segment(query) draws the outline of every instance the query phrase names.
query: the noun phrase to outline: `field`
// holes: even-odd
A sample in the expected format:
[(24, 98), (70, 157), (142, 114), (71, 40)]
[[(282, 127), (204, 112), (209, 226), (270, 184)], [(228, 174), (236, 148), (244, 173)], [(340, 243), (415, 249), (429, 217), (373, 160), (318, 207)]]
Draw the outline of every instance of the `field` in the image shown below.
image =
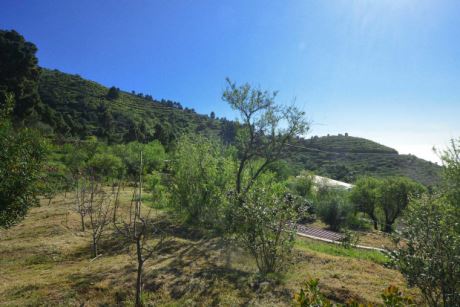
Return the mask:
[[(238, 305), (261, 306), (291, 306), (293, 295), (308, 277), (319, 278), (321, 287), (328, 298), (341, 303), (352, 297), (363, 303), (380, 303), (380, 292), (390, 284), (396, 285), (405, 292), (416, 296), (416, 291), (406, 288), (404, 280), (398, 272), (385, 267), (386, 257), (377, 252), (356, 250), (305, 239), (298, 239), (292, 263), (283, 277), (274, 277), (271, 283), (259, 283), (255, 265), (249, 256), (239, 249), (228, 245), (218, 237), (195, 229), (185, 228), (169, 220), (164, 212), (158, 211), (154, 217), (162, 221), (169, 236), (165, 251), (146, 262), (144, 301), (161, 306), (205, 306), (212, 305), (233, 306)], [(50, 205), (44, 200), (41, 207), (34, 208), (22, 223), (0, 233), (0, 306), (35, 306), (39, 305), (92, 306), (132, 305), (135, 277), (135, 261), (111, 228), (102, 239), (101, 256), (94, 260), (90, 258), (90, 233), (80, 231), (79, 215), (71, 211), (73, 199), (60, 194)], [(125, 207), (128, 202), (130, 192), (125, 190), (122, 200)]]

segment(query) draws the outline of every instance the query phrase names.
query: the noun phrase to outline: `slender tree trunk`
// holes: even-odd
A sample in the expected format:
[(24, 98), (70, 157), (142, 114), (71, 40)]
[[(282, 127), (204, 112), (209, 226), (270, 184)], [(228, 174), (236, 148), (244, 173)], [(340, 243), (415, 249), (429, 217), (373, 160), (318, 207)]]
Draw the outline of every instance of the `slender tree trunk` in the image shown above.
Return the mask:
[(389, 233), (393, 232), (392, 231), (392, 226), (391, 224), (387, 222), (385, 225), (384, 230), (384, 232)]
[(81, 222), (82, 230), (84, 233), (85, 230), (85, 226), (84, 217), (85, 216), (81, 215)]
[(137, 272), (136, 291), (136, 301), (135, 306), (138, 307), (142, 306), (141, 300), (142, 282), (142, 275), (143, 265), (141, 245), (140, 238), (136, 241), (137, 258), (138, 262)]
[(49, 198), (48, 205), (49, 206), (50, 206), (52, 199), (53, 198)]
[(93, 239), (92, 250), (93, 258), (97, 257), (98, 253), (98, 249), (97, 242), (96, 238), (93, 235)]
[(378, 230), (378, 223), (376, 219), (373, 219), (373, 222), (374, 230)]

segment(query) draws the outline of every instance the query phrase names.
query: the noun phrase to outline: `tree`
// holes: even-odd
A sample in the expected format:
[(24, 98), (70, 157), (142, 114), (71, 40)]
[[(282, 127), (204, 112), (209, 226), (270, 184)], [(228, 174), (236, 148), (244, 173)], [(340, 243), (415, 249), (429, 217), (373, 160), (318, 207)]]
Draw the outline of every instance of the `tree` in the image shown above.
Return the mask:
[[(129, 246), (135, 245), (137, 265), (136, 290), (135, 298), (136, 296), (135, 306), (142, 306), (141, 295), (142, 297), (143, 268), (146, 261), (156, 253), (160, 252), (164, 244), (165, 236), (150, 218), (150, 209), (146, 214), (142, 207), (143, 169), (143, 154), (141, 150), (139, 157), (140, 159), (138, 174), (138, 178), (129, 209), (128, 213), (123, 215), (118, 212), (119, 210), (118, 202), (115, 202), (116, 205), (114, 213), (114, 225), (117, 230), (124, 238)], [(157, 236), (158, 240), (152, 244), (147, 240)]]
[(34, 44), (26, 41), (23, 36), (13, 30), (10, 31), (0, 30), (0, 105), (5, 104), (6, 94), (10, 93), (14, 95), (15, 102), (13, 114), (17, 118), (23, 118), (30, 113), (35, 106), (40, 103), (40, 98), (38, 92), (38, 82), (40, 71), (38, 64), (38, 60), (36, 57), (37, 48)]
[(378, 189), (380, 185), (380, 181), (378, 179), (370, 177), (365, 177), (357, 180), (351, 192), (350, 197), (351, 200), (355, 205), (358, 210), (366, 214), (370, 217), (373, 222), (374, 229), (377, 230), (378, 228), (378, 220), (377, 216), (376, 211), (378, 204)]
[(106, 153), (98, 153), (93, 156), (87, 163), (86, 169), (87, 173), (94, 177), (98, 179), (105, 179), (110, 178), (115, 179), (120, 178), (123, 172), (123, 167), (122, 160), (118, 157), (109, 153), (105, 152)]
[(113, 209), (112, 202), (118, 203), (119, 188), (110, 192), (106, 192), (101, 184), (96, 181), (93, 176), (89, 182), (89, 195), (87, 207), (90, 225), (92, 240), (92, 257), (94, 258), (98, 256), (98, 248), (100, 239), (110, 221), (111, 213)]
[(429, 306), (460, 306), (460, 228), (458, 222), (460, 218), (458, 207), (450, 205), (443, 195), (426, 195), (420, 199), (413, 202), (405, 215), (405, 222), (406, 226), (398, 237), (398, 249), (391, 253), (394, 266), (398, 268), (408, 281), (409, 285), (418, 287)]
[(448, 148), (446, 148), (443, 152), (439, 153), (443, 163), (443, 170), (442, 174), (443, 182), (442, 187), (443, 191), (447, 198), (450, 203), (455, 204), (460, 204), (460, 138), (456, 140), (452, 139)]
[(379, 206), (383, 212), (384, 218), (383, 230), (386, 232), (392, 232), (394, 222), (408, 205), (411, 197), (415, 197), (420, 196), (424, 189), (421, 185), (405, 177), (388, 177), (384, 179), (378, 189)]
[(215, 113), (212, 111), (210, 114), (210, 118), (213, 119), (215, 119)]
[(233, 206), (231, 209), (233, 218), (235, 222), (233, 224), (236, 241), (252, 255), (256, 261), (257, 266), (261, 274), (273, 273), (283, 270), (290, 256), (295, 239), (296, 222), (299, 216), (297, 209), (296, 198), (287, 193), (287, 189), (283, 184), (275, 182), (273, 174), (265, 173), (259, 177), (252, 188), (245, 194), (242, 203), (232, 202)]
[(398, 249), (391, 253), (393, 262), (406, 278), (409, 284), (418, 287), (421, 291), (427, 303), (431, 306), (460, 306), (460, 227), (460, 209), (459, 205), (460, 187), (460, 141), (452, 140), (450, 146), (440, 154), (443, 164), (442, 182), (435, 190), (425, 194), (421, 199), (416, 199), (410, 204), (409, 209), (404, 218), (405, 226), (401, 234), (397, 235)]
[(354, 212), (354, 207), (348, 202), (346, 192), (344, 191), (334, 190), (332, 189), (328, 192), (323, 194), (319, 200), (316, 209), (318, 215), (323, 222), (329, 226), (331, 230), (336, 231), (340, 230), (347, 225), (349, 218)]
[(29, 129), (15, 130), (12, 126), (11, 122), (8, 117), (10, 114), (12, 104), (12, 95), (7, 95), (8, 101), (3, 105), (5, 106), (1, 113), (0, 122), (0, 223), (0, 227), (6, 228), (10, 227), (20, 221), (26, 214), (29, 208), (38, 204), (38, 195), (40, 191), (37, 184), (42, 175), (41, 170), (46, 154), (46, 144), (39, 134)]
[(205, 225), (221, 226), (224, 206), (227, 201), (226, 193), (231, 189), (231, 182), (233, 178), (233, 164), (224, 147), (216, 141), (212, 141), (198, 135), (183, 135), (178, 142), (173, 157), (171, 166), (172, 180), (170, 187), (172, 199), (172, 206), (189, 222)]
[(310, 200), (313, 196), (314, 178), (314, 174), (306, 171), (302, 171), (299, 175), (295, 177), (291, 177), (288, 181), (288, 186), (292, 192), (299, 196), (306, 198), (310, 198)]
[(111, 87), (110, 87), (107, 93), (107, 99), (112, 100), (118, 99), (119, 97), (119, 92), (120, 92), (119, 88), (113, 86)]
[[(270, 92), (252, 88), (249, 84), (238, 86), (227, 78), (228, 86), (223, 93), (222, 97), (224, 101), (228, 102), (232, 109), (239, 112), (241, 124), (237, 137), (238, 157), (238, 168), (236, 176), (236, 192), (239, 194), (247, 192), (257, 179), (266, 169), (268, 165), (280, 159), (289, 141), (296, 136), (304, 134), (308, 128), (308, 124), (304, 118), (304, 112), (300, 111), (294, 106), (285, 107), (275, 103), (276, 92), (270, 93)], [(248, 177), (244, 178), (247, 174), (249, 168), (252, 168)], [(255, 161), (261, 162), (255, 166)]]

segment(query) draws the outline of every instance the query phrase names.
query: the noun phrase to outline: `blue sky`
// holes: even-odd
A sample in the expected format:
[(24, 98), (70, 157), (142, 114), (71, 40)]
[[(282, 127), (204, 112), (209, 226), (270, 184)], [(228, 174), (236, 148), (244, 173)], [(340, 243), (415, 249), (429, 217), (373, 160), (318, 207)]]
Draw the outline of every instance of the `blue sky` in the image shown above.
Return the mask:
[(227, 1), (173, 0), (143, 1), (129, 0), (95, 1), (1, 0), (0, 5), (0, 29), (15, 29), (37, 45), (40, 65), (80, 75), (108, 86), (115, 85), (125, 90), (148, 93), (155, 97), (175, 100), (202, 113), (216, 112), (217, 116), (236, 117), (220, 98), (227, 76), (238, 82), (249, 82), (267, 89), (279, 90), (279, 103), (290, 103), (295, 99), (297, 105), (305, 110), (312, 123), (310, 135), (334, 134), (347, 132), (351, 135), (365, 137), (395, 148), (402, 153), (411, 153), (426, 159), (438, 161), (431, 149), (434, 145), (442, 148), (451, 137), (460, 137), (460, 1), (424, 0), (354, 0)]

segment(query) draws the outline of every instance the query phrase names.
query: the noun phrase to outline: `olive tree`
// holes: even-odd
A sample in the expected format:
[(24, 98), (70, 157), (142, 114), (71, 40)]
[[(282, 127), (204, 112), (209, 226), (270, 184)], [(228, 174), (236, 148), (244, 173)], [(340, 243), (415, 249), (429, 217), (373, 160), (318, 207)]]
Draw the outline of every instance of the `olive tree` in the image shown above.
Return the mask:
[(379, 205), (383, 213), (384, 220), (382, 225), (385, 232), (392, 232), (395, 220), (399, 217), (409, 204), (411, 197), (417, 197), (424, 191), (424, 187), (417, 183), (405, 177), (388, 177), (383, 180), (380, 185), (378, 191), (378, 199)]
[(370, 177), (365, 177), (357, 180), (352, 190), (350, 195), (350, 199), (355, 205), (358, 210), (368, 215), (371, 219), (375, 230), (379, 229), (378, 228), (378, 219), (376, 211), (378, 203), (378, 190), (380, 183), (378, 179)]
[(285, 152), (286, 147), (294, 137), (304, 134), (308, 129), (308, 124), (304, 117), (306, 114), (294, 106), (284, 106), (275, 102), (277, 92), (269, 92), (254, 88), (247, 84), (239, 86), (227, 79), (228, 86), (224, 91), (222, 97), (224, 101), (228, 102), (231, 108), (239, 113), (239, 118), (240, 124), (237, 132), (238, 164), (236, 174), (235, 190), (237, 194), (244, 193), (248, 191), (258, 178), (267, 168), (271, 164), (279, 160)]

